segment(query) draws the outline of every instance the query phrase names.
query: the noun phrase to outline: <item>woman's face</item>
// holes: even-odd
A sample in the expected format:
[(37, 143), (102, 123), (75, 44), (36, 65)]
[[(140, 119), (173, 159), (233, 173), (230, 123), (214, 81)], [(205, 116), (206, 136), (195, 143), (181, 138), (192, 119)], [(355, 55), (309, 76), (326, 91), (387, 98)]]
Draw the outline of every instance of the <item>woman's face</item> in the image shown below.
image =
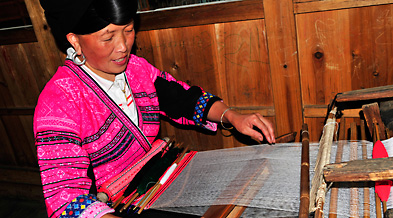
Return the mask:
[(116, 74), (123, 72), (125, 69), (129, 60), (131, 50), (134, 42), (135, 34), (133, 22), (127, 25), (117, 25), (111, 24), (97, 32), (85, 35), (78, 35), (71, 33), (68, 35), (73, 34), (69, 40), (75, 49), (79, 54), (83, 53), (86, 58), (86, 66), (90, 68), (93, 72), (102, 77), (109, 80), (114, 81)]

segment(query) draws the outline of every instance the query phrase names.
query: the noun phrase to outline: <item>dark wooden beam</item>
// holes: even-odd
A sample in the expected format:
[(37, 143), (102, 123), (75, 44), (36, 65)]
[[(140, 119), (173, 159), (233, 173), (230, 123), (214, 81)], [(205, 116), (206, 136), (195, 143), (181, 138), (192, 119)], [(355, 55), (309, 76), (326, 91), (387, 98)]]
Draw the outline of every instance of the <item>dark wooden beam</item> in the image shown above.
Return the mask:
[(139, 13), (139, 19), (140, 21), (139, 30), (143, 31), (170, 28), (184, 27), (218, 23), (239, 21), (259, 19), (264, 18), (263, 6), (263, 2), (259, 0), (249, 0), (247, 1), (241, 1), (210, 4), (197, 6), (181, 7), (164, 10), (157, 10)]
[(34, 112), (35, 108), (31, 107), (27, 107), (29, 108), (0, 108), (0, 116), (5, 115), (34, 115)]
[(383, 86), (371, 88), (357, 90), (349, 91), (337, 94), (336, 98), (336, 102), (346, 102), (355, 101), (370, 100), (388, 98), (393, 98), (393, 85), (389, 85), (387, 86)]
[(369, 159), (357, 160), (333, 164), (329, 164), (324, 167), (324, 177), (327, 182), (355, 182), (374, 181), (393, 180), (393, 157), (389, 158)]

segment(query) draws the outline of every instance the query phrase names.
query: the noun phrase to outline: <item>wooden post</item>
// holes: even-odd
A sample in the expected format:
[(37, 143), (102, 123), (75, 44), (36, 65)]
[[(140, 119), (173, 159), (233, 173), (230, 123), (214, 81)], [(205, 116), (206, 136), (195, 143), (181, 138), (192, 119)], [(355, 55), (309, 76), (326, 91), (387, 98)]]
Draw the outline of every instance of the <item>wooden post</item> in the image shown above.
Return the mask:
[(281, 135), (290, 132), (299, 131), (303, 122), (300, 83), (300, 77), (298, 65), (298, 59), (296, 43), (296, 39), (295, 20), (292, 0), (264, 0), (263, 2), (266, 26), (266, 30), (270, 68), (271, 73), (273, 94), (276, 117), (277, 129), (277, 135)]
[(377, 129), (378, 139), (375, 140), (382, 140), (386, 139), (385, 128), (385, 127), (382, 121), (379, 108), (378, 103), (370, 103), (372, 104), (367, 104), (362, 106), (362, 110), (368, 127), (370, 132), (370, 136), (374, 134), (373, 124), (378, 124), (378, 127), (380, 128)]
[[(355, 141), (358, 140), (357, 135), (357, 127), (356, 122), (352, 122), (350, 126), (351, 135), (350, 138), (352, 142), (350, 142), (350, 160), (357, 160), (358, 153), (357, 152), (358, 147), (358, 143)], [(356, 187), (351, 187), (350, 190), (350, 217), (359, 217), (359, 209), (358, 211), (359, 205), (359, 195), (358, 190), (360, 190)]]
[(301, 171), (300, 192), (300, 199), (299, 214), (299, 218), (308, 218), (309, 215), (310, 193), (309, 168), (310, 168), (309, 161), (309, 137), (308, 126), (307, 124), (303, 124), (301, 138), (302, 136), (302, 145), (301, 166)]
[[(337, 147), (336, 157), (335, 161), (336, 163), (340, 163), (342, 160), (343, 150), (344, 142), (341, 142), (341, 140), (345, 140), (346, 139), (346, 135), (345, 118), (343, 118), (340, 123), (339, 136), (339, 140)], [(338, 191), (339, 191), (338, 187), (333, 187), (331, 190), (330, 198), (329, 213), (329, 218), (336, 218), (337, 216), (337, 211)]]
[(50, 75), (45, 78), (50, 78), (57, 70), (58, 66), (62, 65), (64, 61), (64, 57), (57, 47), (56, 43), (51, 32), (44, 15), (44, 11), (41, 6), (38, 0), (25, 0), (25, 2), (30, 18), (32, 22), (37, 39), (42, 51), (42, 57), (45, 61), (46, 66), (46, 70), (45, 74)]

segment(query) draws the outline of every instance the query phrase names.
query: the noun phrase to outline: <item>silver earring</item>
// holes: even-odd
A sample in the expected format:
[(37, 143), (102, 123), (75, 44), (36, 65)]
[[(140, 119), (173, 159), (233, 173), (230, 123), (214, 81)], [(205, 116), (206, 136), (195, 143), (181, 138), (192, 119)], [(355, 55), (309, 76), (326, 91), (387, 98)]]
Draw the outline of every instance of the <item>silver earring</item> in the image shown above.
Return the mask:
[(86, 59), (83, 53), (82, 52), (81, 58), (84, 60), (80, 61), (78, 57), (77, 59), (77, 53), (76, 51), (74, 52), (73, 53), (71, 57), (71, 60), (77, 65), (79, 66), (84, 64), (86, 61)]

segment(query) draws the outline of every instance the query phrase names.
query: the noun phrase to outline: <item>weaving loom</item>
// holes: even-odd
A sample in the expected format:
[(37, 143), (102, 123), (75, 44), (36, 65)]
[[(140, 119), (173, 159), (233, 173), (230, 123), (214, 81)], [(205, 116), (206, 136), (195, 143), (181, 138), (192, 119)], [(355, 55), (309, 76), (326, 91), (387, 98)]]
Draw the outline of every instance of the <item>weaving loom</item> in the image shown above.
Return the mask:
[[(393, 180), (393, 176), (390, 172), (393, 160), (387, 159), (387, 168), (371, 166), (377, 159), (371, 159), (373, 148), (373, 142), (365, 140), (372, 135), (375, 141), (386, 139), (386, 128), (380, 117), (378, 104), (368, 102), (380, 98), (387, 99), (387, 95), (393, 96), (392, 88), (382, 90), (381, 94), (375, 95), (375, 90), (371, 90), (370, 97), (366, 97), (369, 93), (362, 93), (360, 97), (354, 92), (339, 94), (331, 106), (323, 131), (320, 143), (309, 143), (307, 125), (303, 125), (302, 136), (302, 143), (278, 143), (274, 145), (259, 145), (201, 152), (197, 152), (192, 159), (172, 183), (149, 208), (160, 210), (206, 217), (328, 217), (381, 217), (386, 206), (381, 207), (381, 202), (374, 192), (374, 181)], [(356, 123), (351, 123), (349, 132), (345, 125), (346, 119), (339, 116), (344, 110), (340, 102), (357, 101), (368, 101), (361, 105), (365, 120), (360, 120), (360, 132)], [(310, 191), (309, 179), (312, 178)], [(355, 98), (348, 97), (355, 93)]]
[[(391, 171), (393, 161), (391, 158), (371, 159), (371, 154), (373, 150), (373, 143), (377, 141), (386, 139), (389, 134), (389, 130), (385, 128), (385, 124), (382, 122), (379, 105), (393, 97), (393, 87), (389, 86), (358, 91), (354, 91), (338, 94), (335, 100), (331, 105), (328, 117), (325, 124), (320, 142), (318, 154), (313, 174), (310, 193), (308, 190), (308, 170), (302, 170), (301, 195), (301, 201), (299, 217), (309, 217), (309, 215), (316, 217), (381, 217), (386, 208), (385, 203), (381, 204), (381, 201), (378, 196), (374, 191), (375, 182), (393, 179)], [(344, 117), (339, 121), (335, 119), (347, 109), (346, 105), (361, 107), (361, 111), (364, 116), (364, 120), (360, 120), (360, 135), (357, 123), (351, 123), (348, 136)], [(302, 159), (302, 168), (309, 165), (308, 158)], [(308, 153), (307, 148), (302, 150), (306, 158)], [(372, 135), (372, 142), (365, 140)]]

